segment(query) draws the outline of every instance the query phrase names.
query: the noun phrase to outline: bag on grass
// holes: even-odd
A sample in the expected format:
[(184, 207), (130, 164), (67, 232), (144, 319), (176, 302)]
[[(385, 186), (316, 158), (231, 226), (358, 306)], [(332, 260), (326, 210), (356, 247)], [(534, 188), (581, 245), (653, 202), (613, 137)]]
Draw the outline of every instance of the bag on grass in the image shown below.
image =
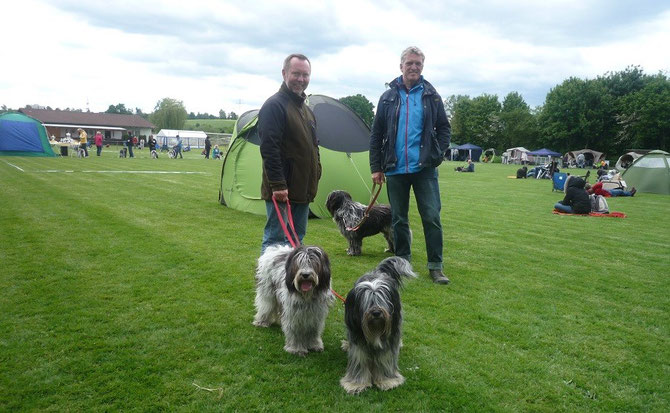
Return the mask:
[(610, 212), (608, 204), (606, 200), (602, 195), (597, 195), (594, 194), (590, 195), (591, 207), (591, 212), (602, 213), (607, 214)]

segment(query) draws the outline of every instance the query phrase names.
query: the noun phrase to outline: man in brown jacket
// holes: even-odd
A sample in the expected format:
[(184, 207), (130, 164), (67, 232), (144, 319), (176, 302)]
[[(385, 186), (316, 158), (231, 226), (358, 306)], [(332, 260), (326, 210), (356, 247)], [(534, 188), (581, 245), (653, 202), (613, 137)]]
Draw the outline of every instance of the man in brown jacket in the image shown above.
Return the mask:
[[(261, 108), (258, 117), (258, 130), (261, 142), (260, 148), (263, 161), (263, 176), (261, 190), (261, 196), (266, 202), (267, 219), (262, 242), (261, 255), (270, 244), (288, 244), (272, 200), (273, 196), (280, 204), (290, 201), (295, 228), (301, 243), (306, 233), (309, 210), (309, 203), (313, 201), (317, 191), (321, 170), (318, 145), (316, 137), (316, 121), (314, 115), (305, 102), (306, 96), (304, 92), (310, 82), (311, 64), (306, 56), (299, 54), (292, 54), (285, 59), (282, 71), (283, 81), (280, 90), (266, 101)], [(287, 223), (287, 216), (282, 217)]]

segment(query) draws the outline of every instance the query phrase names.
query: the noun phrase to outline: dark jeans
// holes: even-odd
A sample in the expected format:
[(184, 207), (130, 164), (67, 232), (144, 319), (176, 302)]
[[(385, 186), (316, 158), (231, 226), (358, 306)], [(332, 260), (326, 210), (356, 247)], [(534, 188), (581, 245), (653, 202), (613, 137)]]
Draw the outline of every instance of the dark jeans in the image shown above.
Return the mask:
[(205, 151), (205, 158), (208, 159), (209, 159), (210, 155), (210, 151), (211, 149), (206, 148)]
[(96, 146), (97, 152), (97, 156), (101, 156), (102, 146)]
[[(272, 245), (279, 244), (290, 245), (285, 235), (272, 201), (265, 201), (267, 218), (261, 248), (261, 256), (267, 247)], [(291, 203), (291, 211), (293, 218), (294, 226), (301, 244), (306, 232), (309, 213), (309, 203)], [(288, 224), (286, 203), (277, 202), (279, 207), (284, 221), (291, 236), (293, 236)]]
[(436, 168), (425, 168), (419, 172), (411, 174), (403, 174), (386, 176), (387, 184), (387, 191), (392, 211), (392, 225), (394, 233), (395, 249), (396, 255), (411, 261), (411, 236), (408, 217), (410, 196), (410, 188), (413, 188), (418, 210), (422, 221), (425, 238), (427, 254), (427, 269), (442, 269), (443, 257), (443, 237), (440, 217), (441, 203), (438, 182), (438, 173)]
[(84, 150), (85, 157), (87, 157), (89, 156), (87, 148), (87, 144), (85, 143), (81, 143), (80, 146), (80, 148)]

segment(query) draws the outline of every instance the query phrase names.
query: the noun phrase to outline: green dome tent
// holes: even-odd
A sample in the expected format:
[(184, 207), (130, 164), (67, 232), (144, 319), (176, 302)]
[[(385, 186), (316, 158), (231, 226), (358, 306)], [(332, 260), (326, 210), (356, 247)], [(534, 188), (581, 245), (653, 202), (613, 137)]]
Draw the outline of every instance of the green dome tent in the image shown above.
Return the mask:
[(15, 156), (50, 157), (56, 157), (49, 143), (46, 130), (40, 121), (21, 113), (5, 113), (0, 116), (0, 155)]
[(638, 192), (646, 192), (662, 194), (670, 194), (670, 153), (659, 150), (654, 150), (636, 159), (632, 165), (622, 173), (621, 178), (626, 181), (627, 187), (635, 187)]
[[(369, 203), (372, 185), (369, 163), (369, 128), (354, 112), (337, 100), (323, 95), (310, 95), (307, 102), (315, 114), (317, 126), (316, 131), (319, 142), (322, 174), (317, 195), (309, 210), (316, 216), (322, 218), (330, 216), (325, 206), (326, 199), (330, 192), (337, 189), (349, 192), (354, 200), (365, 204)], [(266, 215), (265, 202), (261, 199), (260, 192), (262, 176), (262, 161), (260, 153), (260, 141), (256, 127), (258, 110), (252, 110), (243, 114), (236, 123), (230, 145), (223, 162), (219, 197), (221, 203), (229, 207), (259, 215)], [(377, 202), (388, 203), (386, 194), (383, 190)]]

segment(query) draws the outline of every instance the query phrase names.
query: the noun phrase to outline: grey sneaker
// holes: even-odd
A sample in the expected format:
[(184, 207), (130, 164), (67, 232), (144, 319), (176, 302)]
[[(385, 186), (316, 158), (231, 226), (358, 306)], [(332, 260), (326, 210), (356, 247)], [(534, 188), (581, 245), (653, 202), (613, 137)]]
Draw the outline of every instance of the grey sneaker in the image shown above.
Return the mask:
[(430, 269), (429, 274), (434, 283), (439, 284), (443, 284), (445, 285), (450, 283), (450, 280), (443, 274), (442, 270), (431, 270)]

